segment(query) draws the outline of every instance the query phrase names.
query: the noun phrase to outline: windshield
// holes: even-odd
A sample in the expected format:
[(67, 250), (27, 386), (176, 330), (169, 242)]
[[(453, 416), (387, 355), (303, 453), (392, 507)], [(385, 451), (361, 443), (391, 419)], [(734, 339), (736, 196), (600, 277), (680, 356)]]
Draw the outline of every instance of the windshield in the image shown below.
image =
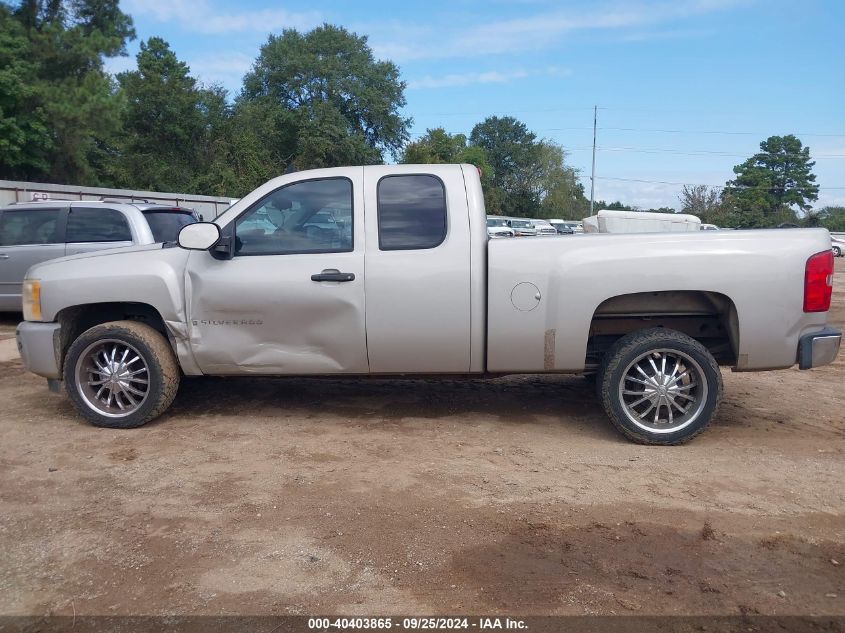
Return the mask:
[(143, 212), (152, 232), (155, 242), (172, 242), (176, 241), (179, 233), (182, 228), (197, 221), (192, 211), (185, 209), (156, 209)]
[(529, 221), (525, 220), (512, 220), (511, 222), (511, 226), (517, 228), (531, 228), (531, 225)]
[(499, 218), (487, 218), (487, 227), (507, 227), (507, 223), (506, 220)]

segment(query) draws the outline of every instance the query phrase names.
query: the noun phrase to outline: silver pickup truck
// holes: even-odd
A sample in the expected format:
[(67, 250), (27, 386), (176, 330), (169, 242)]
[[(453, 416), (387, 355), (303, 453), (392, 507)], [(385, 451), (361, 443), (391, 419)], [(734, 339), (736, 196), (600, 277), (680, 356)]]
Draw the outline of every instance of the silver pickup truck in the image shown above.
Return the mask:
[(16, 330), (24, 364), (57, 389), (61, 380), (78, 411), (95, 425), (117, 428), (137, 427), (163, 413), (175, 397), (181, 375), (337, 375), (496, 376), (521, 373), (585, 374), (594, 377), (600, 399), (614, 425), (628, 438), (642, 443), (677, 444), (694, 437), (715, 417), (722, 392), (720, 364), (742, 372), (830, 364), (839, 350), (841, 333), (825, 326), (831, 295), (833, 261), (829, 234), (823, 229), (704, 232), (488, 240), (481, 183), (472, 165), (396, 165), (338, 168), (295, 173), (272, 180), (237, 202), (213, 222), (185, 226), (177, 244), (136, 247), (67, 257), (31, 267), (24, 282), (24, 321)]

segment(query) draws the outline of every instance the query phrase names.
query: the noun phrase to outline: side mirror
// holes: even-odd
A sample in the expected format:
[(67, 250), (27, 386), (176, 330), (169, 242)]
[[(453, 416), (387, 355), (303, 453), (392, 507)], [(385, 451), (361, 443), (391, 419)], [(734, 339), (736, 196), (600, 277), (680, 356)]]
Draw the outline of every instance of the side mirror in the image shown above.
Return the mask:
[(207, 250), (214, 246), (220, 240), (221, 234), (219, 226), (213, 223), (201, 222), (187, 225), (182, 228), (178, 235), (178, 243), (179, 247), (189, 250)]

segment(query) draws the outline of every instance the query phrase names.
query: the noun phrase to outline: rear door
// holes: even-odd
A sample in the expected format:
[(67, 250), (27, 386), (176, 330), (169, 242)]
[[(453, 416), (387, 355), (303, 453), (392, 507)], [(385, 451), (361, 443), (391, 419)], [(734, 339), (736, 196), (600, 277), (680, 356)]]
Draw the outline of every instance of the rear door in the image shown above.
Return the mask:
[(67, 220), (66, 241), (66, 254), (68, 255), (133, 245), (133, 237), (128, 220), (123, 213), (115, 209), (103, 207), (92, 207), (78, 206), (74, 203), (71, 207)]
[(66, 250), (63, 237), (65, 210), (60, 208), (17, 208), (12, 207), (0, 212), (0, 311), (21, 311), (21, 290), (23, 278), (30, 267), (38, 263), (63, 256)]
[(468, 207), (463, 175), (459, 166), (434, 167), (429, 174), (415, 166), (394, 166), (373, 166), (365, 168), (366, 221), (366, 306), (367, 346), (371, 373), (467, 373), (470, 369), (471, 325), (471, 258)]

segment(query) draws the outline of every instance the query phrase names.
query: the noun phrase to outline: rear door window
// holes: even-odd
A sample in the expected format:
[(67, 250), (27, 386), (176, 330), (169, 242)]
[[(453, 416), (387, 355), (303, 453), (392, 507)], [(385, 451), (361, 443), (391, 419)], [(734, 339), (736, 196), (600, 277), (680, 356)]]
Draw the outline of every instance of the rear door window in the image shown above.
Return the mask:
[(57, 209), (7, 209), (0, 214), (0, 246), (34, 245), (59, 243), (58, 227), (61, 210)]
[(132, 235), (127, 221), (124, 215), (115, 209), (101, 208), (71, 208), (68, 220), (66, 242), (71, 243), (132, 241)]
[(153, 209), (143, 212), (144, 216), (148, 223), (152, 232), (155, 242), (175, 242), (181, 229), (185, 226), (197, 222), (192, 211), (180, 209)]
[(379, 182), (377, 188), (377, 209), (380, 250), (410, 250), (435, 248), (444, 241), (447, 230), (447, 214), (445, 190), (442, 180), (432, 175), (397, 175), (383, 177)]

